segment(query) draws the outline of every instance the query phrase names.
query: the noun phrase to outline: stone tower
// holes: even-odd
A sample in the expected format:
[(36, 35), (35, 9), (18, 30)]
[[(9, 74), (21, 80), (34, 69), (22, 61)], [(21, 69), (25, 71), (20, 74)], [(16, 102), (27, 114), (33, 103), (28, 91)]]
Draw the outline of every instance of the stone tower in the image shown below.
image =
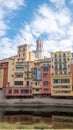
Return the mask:
[(44, 57), (44, 52), (43, 45), (43, 41), (39, 38), (36, 42), (36, 57), (39, 59), (43, 59)]

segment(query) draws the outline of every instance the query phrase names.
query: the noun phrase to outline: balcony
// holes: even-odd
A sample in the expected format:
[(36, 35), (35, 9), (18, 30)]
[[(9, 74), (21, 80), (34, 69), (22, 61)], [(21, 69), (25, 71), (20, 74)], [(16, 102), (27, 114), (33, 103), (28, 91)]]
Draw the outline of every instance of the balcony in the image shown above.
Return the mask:
[(26, 73), (31, 73), (32, 71), (32, 69), (27, 69), (23, 71)]
[(24, 67), (16, 67), (16, 71), (19, 72), (23, 72), (24, 71)]
[(39, 89), (43, 87), (39, 85), (37, 86), (38, 85), (33, 85), (32, 88), (35, 89)]
[(56, 70), (67, 70), (67, 67), (63, 68), (53, 68)]
[(25, 77), (23, 78), (25, 79), (32, 79), (32, 76), (27, 76)]
[(19, 67), (23, 67), (24, 65), (24, 63), (22, 62), (17, 62), (16, 64), (17, 68), (19, 65)]

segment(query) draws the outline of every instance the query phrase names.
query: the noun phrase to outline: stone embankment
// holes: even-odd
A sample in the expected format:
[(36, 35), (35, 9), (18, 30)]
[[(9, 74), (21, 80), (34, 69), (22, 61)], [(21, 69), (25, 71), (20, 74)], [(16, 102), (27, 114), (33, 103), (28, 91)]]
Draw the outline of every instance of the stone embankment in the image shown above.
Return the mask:
[(37, 107), (35, 106), (39, 107), (40, 106), (41, 107), (46, 106), (44, 107), (49, 106), (58, 106), (61, 107), (59, 106), (63, 107), (61, 106), (66, 107), (73, 107), (73, 99), (57, 99), (46, 97), (45, 99), (44, 97), (40, 98), (34, 97), (36, 98), (29, 98), (19, 99), (21, 98), (15, 99), (6, 99), (4, 95), (2, 90), (0, 90), (0, 106), (24, 106), (29, 107), (27, 106), (34, 107), (32, 106)]

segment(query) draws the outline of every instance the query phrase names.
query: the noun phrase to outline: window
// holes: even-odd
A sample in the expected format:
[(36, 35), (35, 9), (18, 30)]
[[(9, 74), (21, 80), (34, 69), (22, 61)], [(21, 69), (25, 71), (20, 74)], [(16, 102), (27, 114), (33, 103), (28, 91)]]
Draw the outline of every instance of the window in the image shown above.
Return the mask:
[(70, 88), (70, 86), (53, 86), (53, 88)]
[(48, 71), (49, 68), (47, 67), (43, 67), (43, 71)]
[(49, 89), (48, 88), (44, 88), (44, 90), (46, 93)]
[(36, 68), (34, 69), (33, 70), (33, 79), (35, 80), (37, 80), (35, 79), (40, 80), (42, 76), (41, 71), (41, 69), (40, 68)]
[(56, 58), (54, 62), (57, 63), (58, 60)]
[(58, 68), (58, 66), (56, 64), (55, 67), (56, 71)]
[(60, 63), (59, 67), (60, 71), (62, 69), (62, 65)]
[(53, 83), (70, 83), (70, 79), (53, 79)]
[(22, 78), (23, 77), (23, 73), (18, 73), (20, 74), (15, 74), (15, 77), (18, 78)]
[(49, 77), (49, 75), (47, 74), (43, 74), (44, 79), (45, 78)]
[(55, 54), (55, 57), (57, 57), (57, 54)]
[(16, 81), (15, 80), (14, 85), (23, 85), (23, 81)]
[(26, 90), (22, 89), (21, 92), (23, 94), (28, 94), (29, 92), (29, 90)]
[(17, 89), (13, 91), (15, 92), (13, 93), (18, 94), (19, 92), (19, 90)]
[(64, 57), (63, 61), (66, 62), (66, 58)]
[(60, 57), (59, 62), (62, 62), (62, 59)]
[(24, 71), (24, 67), (16, 67), (16, 71)]
[(26, 84), (26, 86), (29, 86), (29, 81), (27, 81)]
[(24, 62), (16, 62), (16, 66), (24, 66)]
[(67, 69), (67, 67), (65, 63), (64, 65), (64, 69)]
[(48, 81), (44, 81), (43, 84), (45, 86), (46, 86), (50, 83)]
[(41, 69), (39, 68), (37, 68), (37, 79), (40, 80), (42, 75), (41, 74)]
[(70, 83), (70, 79), (61, 79), (61, 83)]
[(47, 64), (43, 64), (43, 67), (49, 66)]
[(61, 94), (66, 93), (67, 94), (71, 92), (72, 91), (64, 91), (58, 90), (54, 90), (53, 93), (60, 93)]
[(65, 57), (66, 56), (64, 52), (63, 56)]
[(40, 84), (40, 81), (36, 81), (35, 84), (37, 86), (41, 85)]
[(60, 83), (61, 82), (60, 79), (53, 79), (53, 83)]

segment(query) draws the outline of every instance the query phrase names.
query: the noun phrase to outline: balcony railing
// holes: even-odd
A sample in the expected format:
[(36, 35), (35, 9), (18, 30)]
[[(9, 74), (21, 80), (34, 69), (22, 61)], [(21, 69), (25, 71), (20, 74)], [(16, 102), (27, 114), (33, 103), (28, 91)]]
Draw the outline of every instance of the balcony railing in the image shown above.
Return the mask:
[(53, 68), (56, 70), (67, 70), (67, 66), (66, 68)]
[(27, 77), (23, 77), (26, 79), (32, 79), (32, 76), (25, 76)]
[(26, 72), (32, 72), (32, 69), (25, 69), (27, 70), (23, 70)]
[(16, 64), (16, 66), (24, 66), (24, 64)]

